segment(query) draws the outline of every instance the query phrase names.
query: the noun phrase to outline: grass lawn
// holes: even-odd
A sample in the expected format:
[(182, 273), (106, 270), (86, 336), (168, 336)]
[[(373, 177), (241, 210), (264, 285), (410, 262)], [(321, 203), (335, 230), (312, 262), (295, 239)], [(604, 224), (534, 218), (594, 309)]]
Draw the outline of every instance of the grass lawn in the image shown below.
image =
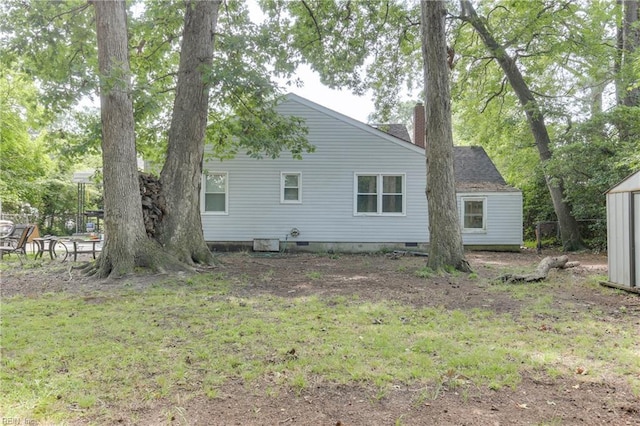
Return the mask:
[[(90, 418), (99, 423), (108, 423), (130, 407), (179, 398), (204, 397), (215, 401), (228, 381), (268, 383), (265, 398), (289, 388), (300, 394), (317, 383), (362, 384), (376, 388), (375, 398), (383, 398), (396, 383), (409, 383), (422, 389), (413, 403), (436, 399), (443, 389), (457, 389), (464, 394), (469, 385), (497, 390), (505, 388), (516, 389), (524, 372), (532, 376), (553, 377), (579, 375), (595, 379), (603, 374), (619, 376), (629, 384), (637, 396), (640, 391), (640, 356), (637, 327), (622, 321), (603, 321), (604, 312), (557, 306), (547, 290), (559, 283), (551, 281), (527, 286), (493, 285), (473, 275), (465, 285), (477, 286), (492, 294), (506, 296), (522, 303), (517, 310), (501, 313), (489, 308), (453, 309), (440, 306), (417, 306), (392, 300), (366, 300), (356, 295), (308, 295), (288, 297), (235, 291), (243, 282), (231, 279), (229, 274), (214, 272), (186, 278), (162, 278), (143, 288), (125, 285), (115, 289), (80, 294), (64, 292), (12, 296), (3, 300), (1, 314), (2, 345), (0, 406), (3, 418), (25, 418), (60, 423)], [(318, 271), (300, 273), (314, 283), (324, 278)], [(598, 276), (589, 278), (583, 285), (597, 287)], [(135, 422), (135, 410), (130, 410), (131, 421)]]

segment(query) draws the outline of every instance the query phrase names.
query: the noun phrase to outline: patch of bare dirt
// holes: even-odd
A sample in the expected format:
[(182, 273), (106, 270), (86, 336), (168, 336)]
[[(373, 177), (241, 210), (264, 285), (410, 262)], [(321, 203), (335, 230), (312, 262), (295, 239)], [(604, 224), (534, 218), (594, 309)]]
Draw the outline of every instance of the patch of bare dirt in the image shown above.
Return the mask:
[[(223, 387), (219, 398), (185, 397), (178, 406), (170, 401), (149, 401), (145, 406), (123, 412), (114, 420), (121, 424), (256, 425), (516, 425), (543, 424), (582, 425), (640, 425), (640, 401), (623, 381), (612, 374), (551, 378), (529, 371), (515, 389), (461, 388), (419, 388), (398, 385), (381, 395), (378, 389), (361, 385), (310, 384), (300, 393), (284, 388), (274, 391), (268, 383), (232, 381)], [(415, 273), (427, 263), (423, 257), (376, 254), (366, 255), (258, 254), (240, 253), (219, 255), (219, 265), (213, 273), (225, 275), (234, 285), (231, 291), (237, 296), (272, 295), (282, 297), (318, 296), (322, 297), (345, 296), (374, 301), (393, 301), (414, 306), (440, 306), (450, 309), (488, 308), (498, 313), (516, 314), (527, 305), (504, 292), (490, 291), (490, 281), (505, 272), (530, 273), (545, 256), (526, 251), (518, 253), (469, 252), (466, 256), (474, 271), (473, 275), (465, 274), (420, 278)], [(622, 321), (640, 331), (640, 296), (584, 283), (593, 275), (607, 277), (607, 255), (588, 253), (570, 254), (570, 261), (580, 261), (580, 266), (565, 270), (552, 270), (545, 288), (557, 307), (580, 311), (597, 311), (604, 321)], [(103, 297), (110, 289), (143, 288), (158, 281), (162, 276), (131, 277), (116, 281), (98, 281), (84, 277), (68, 263), (46, 265), (41, 268), (4, 271), (1, 277), (1, 294), (3, 298), (19, 295), (37, 296), (49, 292), (70, 292), (89, 297)]]
[[(543, 381), (526, 376), (516, 389), (489, 390), (472, 388), (452, 390), (397, 386), (382, 396), (375, 390), (357, 386), (335, 385), (319, 385), (299, 393), (284, 389), (280, 394), (265, 396), (265, 388), (234, 383), (226, 385), (224, 395), (213, 400), (201, 397), (186, 401), (182, 406), (185, 416), (181, 418), (178, 410), (169, 421), (174, 424), (205, 425), (330, 425), (353, 426), (386, 425), (466, 425), (470, 426), (551, 424), (572, 425), (640, 425), (639, 401), (629, 393), (608, 384), (581, 382), (558, 379)], [(152, 426), (168, 421), (157, 412), (136, 424)]]

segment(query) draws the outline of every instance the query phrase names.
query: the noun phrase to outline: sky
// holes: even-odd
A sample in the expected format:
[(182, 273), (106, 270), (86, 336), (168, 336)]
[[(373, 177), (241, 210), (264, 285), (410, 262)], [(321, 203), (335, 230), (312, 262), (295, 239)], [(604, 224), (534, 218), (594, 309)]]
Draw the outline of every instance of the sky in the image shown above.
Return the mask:
[[(291, 92), (306, 99), (365, 123), (367, 122), (367, 117), (374, 112), (374, 106), (370, 96), (366, 95), (361, 97), (354, 95), (349, 90), (333, 90), (323, 85), (320, 81), (319, 75), (306, 65), (301, 65), (294, 77), (298, 78), (304, 83), (303, 87), (289, 86), (285, 86), (286, 93)], [(251, 19), (255, 22), (259, 22), (263, 20), (264, 16), (256, 0), (248, 0), (247, 3)]]
[(292, 92), (299, 96), (367, 124), (367, 117), (374, 112), (374, 104), (369, 95), (361, 96), (357, 96), (346, 90), (336, 90), (328, 88), (321, 83), (318, 75), (306, 65), (302, 65), (298, 70), (296, 77), (303, 81), (304, 87), (299, 87), (291, 86), (286, 88), (286, 92)]

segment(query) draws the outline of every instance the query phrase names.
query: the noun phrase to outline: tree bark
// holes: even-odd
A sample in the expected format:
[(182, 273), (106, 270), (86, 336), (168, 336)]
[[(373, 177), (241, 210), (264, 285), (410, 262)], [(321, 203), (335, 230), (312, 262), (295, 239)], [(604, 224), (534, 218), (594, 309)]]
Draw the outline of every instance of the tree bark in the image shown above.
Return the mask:
[(200, 210), (200, 202), (205, 132), (207, 124), (209, 93), (209, 84), (205, 75), (212, 64), (214, 35), (221, 0), (209, 1), (187, 1), (176, 93), (171, 124), (169, 131), (167, 157), (161, 173), (162, 190), (166, 203), (166, 215), (159, 224), (156, 238), (182, 261), (191, 264), (198, 263), (213, 264), (213, 257), (204, 240)]
[[(616, 96), (617, 104), (623, 107), (636, 107), (640, 105), (640, 87), (637, 87), (637, 79), (633, 61), (637, 58), (636, 52), (640, 44), (639, 9), (639, 0), (616, 0), (619, 15), (615, 16), (617, 21), (616, 55), (613, 69), (615, 77)], [(620, 141), (625, 142), (630, 141), (637, 136), (632, 130), (633, 126), (624, 119), (615, 124), (618, 129)]]
[(453, 137), (452, 132), (450, 86), (445, 33), (445, 5), (443, 1), (421, 1), (421, 23), (426, 115), (425, 125), (426, 137), (427, 187), (426, 193), (428, 202), (430, 245), (429, 257), (427, 265), (432, 269), (437, 270), (449, 265), (463, 271), (470, 271), (469, 265), (465, 259), (455, 190)]
[(180, 266), (161, 252), (159, 245), (148, 239), (143, 222), (136, 158), (133, 107), (130, 95), (130, 78), (125, 0), (114, 1), (94, 1), (96, 20), (99, 66), (101, 81), (100, 88), (102, 131), (102, 149), (103, 163), (105, 226), (106, 241), (96, 266), (96, 274), (101, 277), (118, 277), (132, 272), (137, 265), (157, 269), (155, 265)]
[(578, 224), (572, 213), (569, 205), (564, 198), (564, 186), (562, 178), (558, 176), (551, 176), (545, 169), (545, 164), (553, 157), (550, 148), (551, 143), (542, 112), (534, 96), (522, 75), (515, 61), (507, 52), (505, 48), (498, 43), (477, 14), (471, 3), (467, 0), (461, 0), (462, 10), (461, 19), (471, 24), (483, 41), (489, 52), (493, 55), (505, 74), (512, 88), (516, 94), (524, 110), (538, 150), (547, 185), (558, 221), (564, 250), (569, 251), (583, 249), (584, 244), (580, 235)]
[(622, 0), (623, 14), (623, 18), (621, 32), (621, 68), (623, 75), (620, 81), (621, 87), (618, 87), (618, 92), (623, 94), (620, 97), (622, 105), (629, 107), (635, 107), (640, 105), (640, 87), (637, 87), (637, 81), (636, 74), (632, 70), (636, 51), (640, 45), (639, 8), (640, 1), (636, 0)]

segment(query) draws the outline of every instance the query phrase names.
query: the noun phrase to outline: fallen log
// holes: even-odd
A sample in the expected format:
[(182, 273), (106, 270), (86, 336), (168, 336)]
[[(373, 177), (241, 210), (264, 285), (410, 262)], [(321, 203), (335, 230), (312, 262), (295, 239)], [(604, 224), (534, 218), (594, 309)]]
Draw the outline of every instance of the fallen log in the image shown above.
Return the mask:
[(390, 257), (393, 259), (397, 259), (402, 256), (409, 255), (413, 256), (428, 257), (428, 253), (420, 252), (416, 251), (394, 250), (393, 252), (388, 254), (388, 257)]
[(508, 283), (529, 282), (537, 282), (545, 280), (547, 277), (549, 272), (552, 268), (565, 269), (578, 266), (579, 262), (568, 262), (568, 256), (563, 255), (556, 257), (546, 257), (541, 261), (536, 269), (533, 273), (524, 275), (512, 274), (505, 274), (497, 278), (497, 281)]

